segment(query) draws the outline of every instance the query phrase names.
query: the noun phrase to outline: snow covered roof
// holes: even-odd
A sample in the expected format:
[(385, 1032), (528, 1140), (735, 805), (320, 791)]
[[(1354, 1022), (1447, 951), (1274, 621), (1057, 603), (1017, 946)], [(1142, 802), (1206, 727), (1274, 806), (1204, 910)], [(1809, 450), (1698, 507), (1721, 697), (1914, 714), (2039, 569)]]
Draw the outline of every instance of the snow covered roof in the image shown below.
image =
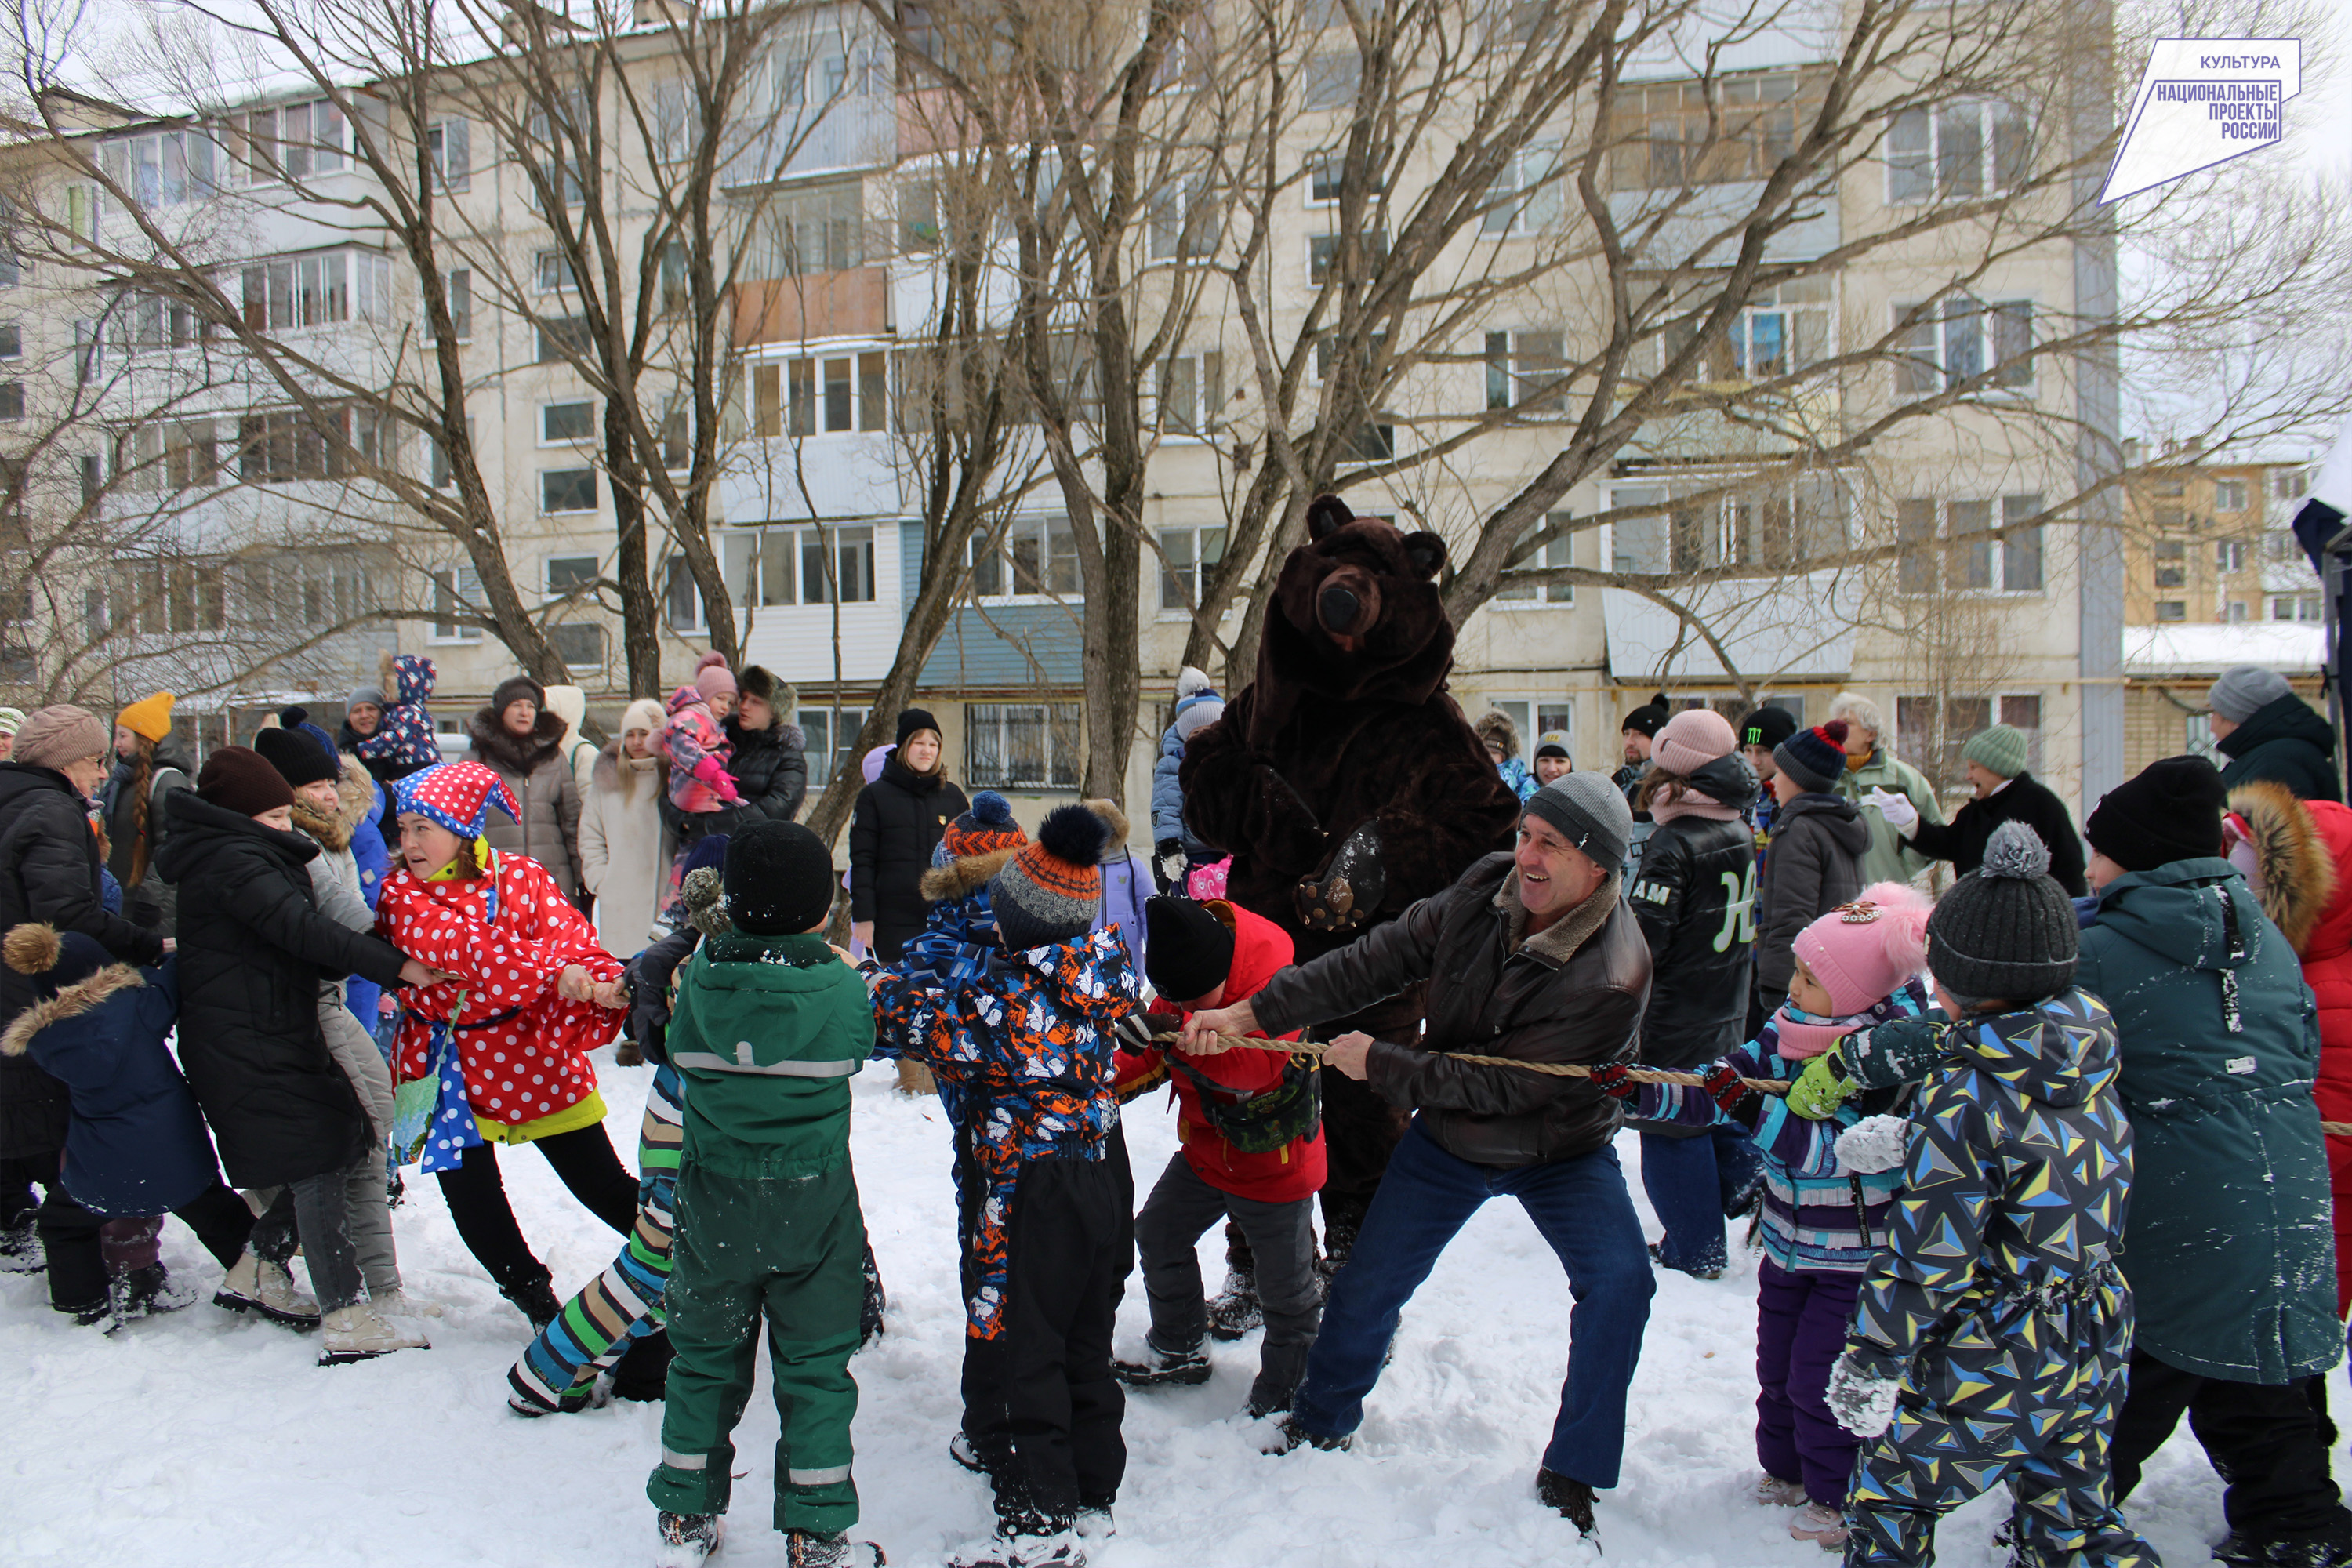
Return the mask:
[(2215, 675), (2233, 666), (2253, 665), (2288, 674), (2317, 674), (2326, 656), (2324, 626), (2316, 624), (2263, 622), (2231, 625), (2196, 625), (2126, 627), (2123, 634), (2123, 666), (2128, 677), (2200, 673)]

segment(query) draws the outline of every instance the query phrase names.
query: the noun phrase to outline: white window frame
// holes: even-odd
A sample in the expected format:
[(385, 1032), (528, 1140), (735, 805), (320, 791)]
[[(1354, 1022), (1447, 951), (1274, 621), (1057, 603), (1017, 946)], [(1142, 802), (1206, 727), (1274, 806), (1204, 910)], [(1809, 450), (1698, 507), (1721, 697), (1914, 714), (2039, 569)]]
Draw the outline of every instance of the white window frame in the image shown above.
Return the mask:
[[(988, 605), (1083, 604), (1085, 585), (1069, 520), (1061, 513), (1027, 513), (1015, 517), (992, 548), (982, 540), (973, 539), (969, 547), (973, 563), (971, 593), (975, 603)], [(1073, 542), (1067, 555), (1072, 586), (1067, 593), (1046, 591), (1021, 592), (1009, 587), (1020, 579), (1013, 562), (1017, 544), (1033, 535), (1037, 541), (1038, 576), (1051, 580), (1055, 558), (1051, 548), (1056, 523)], [(996, 575), (999, 592), (984, 592), (982, 586), (978, 556), (984, 547), (992, 549), (1000, 563)]]
[(2216, 512), (2235, 513), (2247, 510), (2249, 500), (2249, 488), (2245, 480), (2239, 479), (2217, 479), (2214, 482), (2214, 509)]
[[(539, 516), (591, 516), (601, 509), (602, 487), (597, 482), (597, 470), (593, 464), (572, 468), (538, 469), (538, 501)], [(557, 508), (549, 506), (548, 481), (559, 474), (571, 476), (586, 475), (594, 496), (590, 505), (584, 507), (572, 506)]]
[[(1888, 122), (1881, 153), (1885, 174), (1884, 191), (1887, 206), (1913, 206), (1989, 199), (2016, 187), (2031, 175), (2033, 125), (2022, 104), (1988, 97), (1957, 100), (1903, 110)], [(1965, 118), (1972, 118), (1978, 144), (1973, 175), (1975, 190), (1961, 189), (1957, 176), (1948, 190), (1946, 167), (1948, 129)], [(2020, 167), (2005, 167), (2000, 150), (2004, 125), (2021, 124), (2022, 144), (2017, 151)], [(1956, 150), (1952, 158), (1956, 177), (1962, 166)], [(1927, 132), (1924, 146), (1912, 144), (1921, 130)]]
[(558, 586), (553, 578), (558, 563), (586, 563), (591, 583), (601, 574), (601, 560), (595, 553), (579, 553), (551, 554), (542, 557), (541, 571), (541, 596), (545, 601), (561, 601), (574, 593), (573, 588)]
[[(878, 531), (869, 524), (851, 521), (763, 525), (729, 530), (721, 536), (720, 563), (739, 615), (798, 608), (829, 610), (842, 578), (837, 552), (863, 550), (863, 591), (841, 599), (844, 607), (879, 603), (882, 564)], [(833, 581), (824, 584), (825, 597), (810, 597), (810, 557), (814, 552), (822, 573), (826, 551), (834, 552)], [(772, 573), (781, 568), (787, 595), (772, 597), (767, 594)], [(760, 575), (755, 584), (746, 574), (756, 568)]]
[[(2047, 523), (2032, 525), (2029, 531), (2038, 538), (2012, 540), (1990, 536), (1971, 542), (1952, 542), (1952, 510), (1956, 506), (1984, 505), (1992, 526), (2006, 530), (2044, 510), (2039, 493), (2021, 493), (1984, 499), (1976, 497), (1934, 497), (1935, 533), (1907, 540), (1898, 532), (1897, 544), (1917, 543), (1934, 552), (1935, 583), (1930, 587), (1905, 586), (1901, 577), (1902, 561), (1897, 557), (1896, 592), (1911, 598), (1954, 593), (1975, 597), (2032, 598), (2050, 593), (2052, 536)], [(1957, 549), (1981, 550), (1986, 552), (1987, 584), (1955, 584), (1949, 580)], [(2032, 575), (2024, 569), (2030, 561), (2037, 564), (2040, 583), (2011, 585), (2011, 577)], [(1897, 506), (1927, 502), (1928, 498), (1906, 498)], [(2013, 511), (2021, 521), (2011, 522)]]
[[(433, 610), (437, 615), (445, 609), (455, 616), (469, 604), (478, 605), (481, 594), (478, 574), (469, 561), (438, 566), (428, 574), (427, 581), (434, 596)], [(454, 620), (427, 622), (428, 642), (437, 645), (478, 644), (484, 639), (483, 627)]]
[[(1171, 621), (1189, 621), (1196, 611), (1207, 573), (1223, 563), (1229, 531), (1223, 524), (1163, 527), (1157, 531), (1160, 549), (1157, 580), (1158, 618)], [(1189, 576), (1193, 600), (1192, 606), (1170, 602), (1170, 589), (1181, 586)], [(1202, 537), (1214, 535), (1215, 558), (1202, 560)], [(1230, 617), (1239, 605), (1229, 600), (1223, 615)], [(1184, 558), (1181, 565), (1174, 558), (1180, 554)]]
[[(1958, 384), (1993, 371), (1994, 378), (1966, 395), (1972, 398), (2032, 400), (2037, 394), (2039, 358), (2032, 352), (2040, 300), (2030, 296), (1988, 300), (1955, 293), (1933, 302), (1932, 311), (1906, 326), (1906, 318), (1919, 306), (1915, 302), (1898, 301), (1890, 308), (1898, 359), (1894, 365), (1895, 399), (1900, 403), (1939, 395)], [(1970, 371), (1958, 351), (1973, 351), (1978, 365)], [(2014, 365), (2013, 373), (2002, 374), (2003, 367)]]
[[(1075, 795), (1079, 790), (1083, 766), (1083, 705), (1076, 702), (1028, 702), (967, 704), (964, 713), (963, 770), (958, 778), (969, 786), (1023, 794)], [(1016, 722), (1037, 722), (1043, 725), (1046, 742), (1045, 777), (1024, 780), (1002, 770), (993, 774), (979, 763), (979, 747), (993, 732), (1000, 755), (1010, 749), (1003, 744), (1005, 725)], [(1067, 735), (1066, 750), (1056, 742), (1056, 736)]]
[[(427, 153), (433, 169), (444, 192), (462, 192), (470, 189), (470, 122), (465, 118), (452, 116), (431, 121), (426, 128)], [(457, 156), (450, 156), (453, 147)]]
[[(1574, 584), (1554, 584), (1511, 585), (1511, 569), (1505, 569), (1501, 584), (1489, 602), (1506, 612), (1571, 607), (1575, 602)], [(1572, 566), (1577, 534), (1571, 533), (1546, 544), (1523, 566), (1535, 568)], [(1538, 528), (1568, 521), (1573, 514), (1564, 511), (1550, 513)]]
[[(1161, 442), (1186, 443), (1212, 439), (1226, 396), (1222, 352), (1209, 349), (1193, 353), (1171, 355), (1153, 364), (1151, 389), (1147, 395), (1145, 411), (1147, 423), (1157, 427)], [(1187, 406), (1171, 407), (1167, 395), (1178, 364), (1189, 365), (1192, 386)]]
[(1512, 154), (1507, 170), (1489, 186), (1486, 207), (1480, 216), (1479, 237), (1493, 240), (1527, 237), (1532, 235), (1559, 230), (1565, 220), (1566, 175), (1561, 168), (1562, 142), (1553, 141), (1528, 144)]
[[(593, 398), (567, 398), (545, 401), (537, 405), (537, 426), (535, 446), (541, 448), (575, 447), (596, 441), (596, 400)], [(584, 434), (575, 437), (554, 437), (548, 433), (549, 416), (556, 409), (585, 406), (589, 410), (588, 429)]]

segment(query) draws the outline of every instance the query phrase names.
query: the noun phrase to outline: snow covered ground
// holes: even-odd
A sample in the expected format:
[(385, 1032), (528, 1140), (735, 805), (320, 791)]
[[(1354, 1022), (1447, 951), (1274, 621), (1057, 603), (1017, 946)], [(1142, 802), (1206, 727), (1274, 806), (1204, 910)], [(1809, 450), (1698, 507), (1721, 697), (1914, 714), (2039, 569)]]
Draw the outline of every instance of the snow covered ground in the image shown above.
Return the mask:
[[(8, 1568), (322, 1568), (323, 1564), (634, 1566), (650, 1559), (651, 1515), (641, 1489), (657, 1449), (659, 1409), (628, 1405), (530, 1423), (504, 1408), (504, 1373), (530, 1333), (462, 1248), (430, 1179), (414, 1179), (396, 1225), (409, 1288), (446, 1304), (432, 1349), (342, 1368), (314, 1367), (315, 1341), (202, 1306), (103, 1338), (51, 1315), (39, 1277), (0, 1276), (0, 1563)], [(1096, 1556), (1102, 1568), (1476, 1568), (1603, 1562), (1531, 1493), (1566, 1355), (1569, 1299), (1557, 1262), (1515, 1205), (1493, 1204), (1462, 1235), (1412, 1306), (1353, 1453), (1261, 1457), (1242, 1408), (1257, 1352), (1255, 1339), (1213, 1348), (1218, 1373), (1205, 1387), (1131, 1397), (1125, 1429), (1130, 1455), (1115, 1542)], [(864, 1526), (899, 1565), (929, 1565), (988, 1528), (987, 1489), (946, 1456), (959, 1414), (960, 1332), (945, 1136), (934, 1103), (898, 1098), (886, 1071), (856, 1079), (855, 1151), (866, 1219), (892, 1300), (887, 1336), (854, 1363), (863, 1399), (856, 1432)], [(1624, 1481), (1600, 1508), (1607, 1564), (1745, 1568), (1832, 1561), (1785, 1534), (1785, 1512), (1751, 1504), (1754, 1255), (1742, 1252), (1721, 1282), (1663, 1275), (1633, 1396)], [(2131, 1515), (2175, 1568), (2203, 1562), (2221, 1528), (2218, 1482), (2185, 1430), (2153, 1463)], [(572, 1203), (540, 1158), (508, 1154), (506, 1178), (525, 1229), (567, 1293), (608, 1262), (617, 1239)], [(738, 1436), (738, 1491), (724, 1564), (782, 1564), (782, 1538), (769, 1531), (774, 1410), (761, 1390)], [(1942, 1527), (1941, 1561), (1957, 1568), (1992, 1568), (1999, 1500), (1973, 1503)], [(1173, 1148), (1172, 1120), (1155, 1096), (1128, 1108), (1138, 1187), (1146, 1192)], [(616, 1069), (599, 1053), (614, 1138), (630, 1163), (649, 1069)], [(166, 1261), (208, 1295), (219, 1271), (176, 1222), (165, 1233)], [(1121, 1314), (1122, 1349), (1136, 1347), (1146, 1322), (1139, 1279), (1131, 1279)], [(1222, 1240), (1203, 1242), (1211, 1283), (1222, 1275)], [(1639, 1143), (1626, 1135), (1619, 1152), (1633, 1178)]]

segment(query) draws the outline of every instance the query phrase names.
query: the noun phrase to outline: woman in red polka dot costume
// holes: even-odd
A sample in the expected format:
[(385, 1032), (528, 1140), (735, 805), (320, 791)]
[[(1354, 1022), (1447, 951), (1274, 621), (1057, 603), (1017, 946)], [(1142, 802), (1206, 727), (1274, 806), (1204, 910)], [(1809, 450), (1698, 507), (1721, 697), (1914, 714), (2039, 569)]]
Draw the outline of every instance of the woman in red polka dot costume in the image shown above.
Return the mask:
[(406, 991), (394, 1067), (401, 1082), (431, 1073), (436, 1024), (450, 1023), (481, 1143), (465, 1150), (463, 1167), (436, 1174), (461, 1235), (506, 1294), (541, 1327), (558, 1310), (546, 1268), (530, 1251), (507, 1202), (495, 1152), (499, 1144), (530, 1143), (541, 1152), (576, 1198), (623, 1235), (635, 1225), (637, 1180), (620, 1163), (603, 1127), (605, 1110), (587, 1053), (613, 1039), (626, 1015), (622, 963), (600, 949), (594, 931), (542, 867), (528, 857), (489, 849), (482, 836), (490, 808), (515, 816), (513, 797), (495, 773), (477, 763), (438, 764), (396, 783), (401, 847), (378, 904), (376, 931), (404, 952), (461, 979)]

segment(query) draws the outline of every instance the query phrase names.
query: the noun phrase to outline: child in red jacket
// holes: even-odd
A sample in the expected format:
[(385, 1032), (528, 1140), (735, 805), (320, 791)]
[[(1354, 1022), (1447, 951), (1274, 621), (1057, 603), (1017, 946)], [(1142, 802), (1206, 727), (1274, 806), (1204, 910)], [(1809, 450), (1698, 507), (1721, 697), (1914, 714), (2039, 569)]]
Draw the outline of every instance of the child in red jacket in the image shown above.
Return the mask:
[[(1312, 1202), (1327, 1173), (1315, 1068), (1272, 1051), (1235, 1050), (1196, 1059), (1167, 1048), (1120, 1052), (1118, 1068), (1122, 1100), (1166, 1076), (1175, 1090), (1181, 1145), (1136, 1219), (1136, 1238), (1152, 1317), (1145, 1362), (1115, 1363), (1120, 1380), (1133, 1386), (1205, 1383), (1212, 1370), (1202, 1346), (1208, 1322), (1196, 1244), (1209, 1226), (1228, 1215), (1238, 1224), (1254, 1253), (1266, 1333), (1248, 1408), (1255, 1418), (1288, 1409), (1319, 1324), (1321, 1293), (1311, 1221)], [(1146, 902), (1146, 971), (1160, 996), (1150, 1012), (1171, 1027), (1193, 1012), (1244, 1001), (1293, 961), (1292, 941), (1278, 926), (1233, 903), (1157, 897)]]

